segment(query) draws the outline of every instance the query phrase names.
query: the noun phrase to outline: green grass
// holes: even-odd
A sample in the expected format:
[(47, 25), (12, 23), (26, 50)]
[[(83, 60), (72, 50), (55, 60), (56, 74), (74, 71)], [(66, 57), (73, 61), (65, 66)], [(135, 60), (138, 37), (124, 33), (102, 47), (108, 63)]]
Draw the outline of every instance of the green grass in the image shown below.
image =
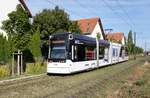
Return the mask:
[[(134, 81), (132, 85), (126, 84), (129, 77), (132, 73), (137, 67), (141, 67), (144, 63), (146, 59), (147, 60), (150, 58), (144, 57), (140, 58), (135, 59), (137, 60), (130, 60), (127, 62), (121, 63), (106, 67), (93, 70), (94, 71), (85, 72), (71, 75), (63, 76), (46, 76), (36, 79), (25, 81), (18, 82), (11, 85), (4, 85), (0, 86), (0, 94), (4, 96), (2, 97), (0, 95), (0, 98), (9, 98), (13, 97), (18, 98), (24, 97), (29, 98), (80, 98), (143, 98), (147, 96), (147, 98), (149, 98), (149, 80), (148, 71), (141, 77)], [(122, 94), (123, 95), (118, 96), (117, 91), (119, 90)], [(13, 94), (13, 92), (18, 92), (18, 95)], [(143, 83), (142, 81), (144, 81), (144, 85)], [(137, 97), (140, 96), (142, 97)]]
[(27, 66), (26, 70), (26, 74), (39, 74), (47, 72), (46, 71), (46, 67), (47, 69), (46, 65), (47, 67), (46, 63), (42, 64), (41, 62), (37, 62), (35, 63), (28, 63)]
[[(133, 83), (133, 84), (130, 88), (131, 88), (130, 91), (133, 93), (126, 93), (126, 96), (129, 96), (131, 98), (133, 97), (138, 98), (150, 98), (150, 69), (148, 69), (148, 71), (140, 78)], [(129, 90), (129, 88), (129, 87), (126, 89)]]
[[(120, 90), (120, 94), (122, 95), (117, 94), (119, 95), (115, 96), (115, 98), (150, 98), (150, 64), (146, 66), (149, 66), (147, 67), (143, 67), (143, 65), (142, 65), (138, 67), (145, 69), (142, 71), (144, 71), (143, 75), (138, 77), (139, 78), (136, 78), (132, 77), (134, 78), (129, 81), (133, 81), (133, 84), (132, 82), (130, 83), (126, 82), (126, 86), (125, 84), (124, 86), (125, 83), (124, 83), (121, 85), (120, 84), (119, 82), (115, 81), (117, 85), (119, 85), (120, 87), (117, 86), (113, 87), (113, 89), (114, 91), (118, 89)], [(128, 80), (128, 78), (125, 78), (124, 77), (124, 81)], [(128, 74), (127, 77), (130, 75), (131, 74), (133, 74), (133, 73), (129, 73), (129, 75)], [(124, 74), (125, 76), (126, 76), (126, 74)], [(114, 82), (113, 85), (115, 84)], [(119, 79), (121, 79), (120, 77)]]
[(0, 65), (0, 80), (12, 79), (26, 76), (38, 74), (46, 73), (46, 67), (47, 69), (46, 65), (47, 66), (45, 61), (43, 64), (41, 62), (38, 62), (34, 63), (28, 63), (26, 69), (26, 70), (22, 75), (18, 76), (16, 72), (14, 76), (11, 75), (11, 71), (8, 65)]
[(144, 79), (140, 79), (136, 81), (135, 80), (134, 85), (139, 86), (140, 86), (144, 85), (147, 81), (144, 80)]
[(10, 76), (10, 70), (8, 66), (7, 65), (4, 65), (0, 66), (0, 78), (2, 78)]

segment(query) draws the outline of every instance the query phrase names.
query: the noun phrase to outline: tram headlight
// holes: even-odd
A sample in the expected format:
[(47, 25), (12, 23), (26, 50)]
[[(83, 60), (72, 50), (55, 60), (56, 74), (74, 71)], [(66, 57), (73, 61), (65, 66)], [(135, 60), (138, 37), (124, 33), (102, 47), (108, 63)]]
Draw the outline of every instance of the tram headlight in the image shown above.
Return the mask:
[(52, 60), (49, 59), (48, 62), (51, 63), (52, 63)]
[(69, 40), (72, 40), (73, 38), (73, 34), (69, 34)]

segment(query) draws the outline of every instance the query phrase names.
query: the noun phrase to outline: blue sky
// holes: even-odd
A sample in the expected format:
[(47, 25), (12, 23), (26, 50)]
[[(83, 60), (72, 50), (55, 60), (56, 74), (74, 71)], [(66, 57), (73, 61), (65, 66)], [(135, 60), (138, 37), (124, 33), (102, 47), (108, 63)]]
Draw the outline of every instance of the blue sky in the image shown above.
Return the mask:
[(104, 29), (112, 28), (114, 32), (117, 31), (124, 32), (127, 37), (128, 32), (130, 29), (135, 32), (137, 33), (137, 45), (140, 46), (145, 47), (145, 40), (147, 44), (147, 49), (150, 49), (150, 38), (149, 40), (150, 34), (150, 0), (26, 0), (27, 5), (31, 11), (33, 15), (40, 12), (45, 8), (47, 8), (51, 9), (55, 7), (57, 5), (61, 8), (65, 10), (70, 16), (70, 19), (75, 20), (83, 18), (100, 17), (102, 21)]

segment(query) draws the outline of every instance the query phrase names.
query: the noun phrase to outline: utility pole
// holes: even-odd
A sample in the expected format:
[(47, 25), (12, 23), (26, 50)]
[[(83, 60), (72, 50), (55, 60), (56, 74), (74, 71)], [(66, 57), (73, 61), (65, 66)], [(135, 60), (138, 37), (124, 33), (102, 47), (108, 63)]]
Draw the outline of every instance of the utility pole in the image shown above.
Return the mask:
[(13, 52), (15, 53), (12, 53), (12, 76), (16, 75), (15, 74), (14, 68), (16, 67), (14, 65), (15, 61), (15, 54), (17, 57), (17, 75), (23, 74), (23, 51), (22, 53), (19, 49), (17, 53)]
[(106, 34), (106, 31), (108, 31), (108, 33), (112, 32), (114, 30), (110, 28), (111, 29), (106, 29), (104, 30)]
[(96, 38), (97, 50), (97, 68), (99, 65), (99, 42), (98, 38)]
[(145, 53), (146, 51), (146, 39), (145, 41)]
[(96, 37), (96, 41), (97, 53), (97, 68), (99, 65), (99, 41), (101, 36), (100, 33), (97, 33)]
[(136, 59), (136, 32), (134, 32), (134, 59)]
[(18, 50), (18, 63), (17, 70), (19, 76), (20, 74), (20, 50)]
[(21, 59), (20, 57), (21, 65), (21, 74), (23, 74), (23, 52), (20, 53)]
[(12, 76), (14, 76), (14, 53), (12, 53)]

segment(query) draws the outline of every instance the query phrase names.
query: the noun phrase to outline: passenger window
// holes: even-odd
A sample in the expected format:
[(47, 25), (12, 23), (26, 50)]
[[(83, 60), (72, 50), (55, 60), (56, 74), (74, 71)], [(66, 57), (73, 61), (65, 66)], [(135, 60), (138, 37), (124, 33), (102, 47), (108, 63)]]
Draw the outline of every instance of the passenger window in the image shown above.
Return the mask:
[(115, 57), (115, 48), (113, 48), (112, 53), (113, 57)]
[(85, 61), (85, 46), (81, 45), (76, 45), (74, 51), (74, 61)]
[(104, 53), (105, 47), (100, 47), (99, 50), (99, 59), (103, 59), (104, 57)]
[(96, 56), (95, 49), (94, 47), (86, 47), (85, 50), (85, 56), (86, 60), (92, 60), (96, 59), (96, 57), (95, 54)]

